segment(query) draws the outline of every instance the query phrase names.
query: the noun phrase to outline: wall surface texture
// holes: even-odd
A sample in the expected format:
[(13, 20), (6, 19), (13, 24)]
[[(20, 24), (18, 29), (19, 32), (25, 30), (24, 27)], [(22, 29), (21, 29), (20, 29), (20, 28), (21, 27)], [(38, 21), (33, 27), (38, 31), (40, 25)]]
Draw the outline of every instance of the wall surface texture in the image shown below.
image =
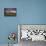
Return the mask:
[[(46, 0), (0, 0), (0, 44), (7, 44), (8, 43), (8, 39), (7, 39), (9, 32), (16, 32), (17, 33), (18, 32), (17, 28), (17, 24), (46, 24)], [(17, 8), (17, 13), (16, 17), (5, 17), (4, 14), (4, 8)], [(16, 41), (17, 41), (17, 40), (16, 39)]]

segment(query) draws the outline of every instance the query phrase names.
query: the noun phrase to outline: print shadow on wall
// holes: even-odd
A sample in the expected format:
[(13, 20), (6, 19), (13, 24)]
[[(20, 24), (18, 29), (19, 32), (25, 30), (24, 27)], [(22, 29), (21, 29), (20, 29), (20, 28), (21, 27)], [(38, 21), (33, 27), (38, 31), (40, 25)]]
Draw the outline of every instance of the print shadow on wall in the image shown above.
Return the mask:
[(16, 8), (4, 8), (4, 16), (16, 16)]

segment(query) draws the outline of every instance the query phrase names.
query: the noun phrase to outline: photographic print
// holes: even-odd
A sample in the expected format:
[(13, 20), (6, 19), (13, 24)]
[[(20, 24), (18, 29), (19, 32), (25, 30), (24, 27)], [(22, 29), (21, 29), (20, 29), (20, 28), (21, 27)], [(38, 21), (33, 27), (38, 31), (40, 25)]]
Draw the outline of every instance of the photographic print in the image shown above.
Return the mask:
[(4, 8), (4, 16), (16, 16), (16, 8)]

